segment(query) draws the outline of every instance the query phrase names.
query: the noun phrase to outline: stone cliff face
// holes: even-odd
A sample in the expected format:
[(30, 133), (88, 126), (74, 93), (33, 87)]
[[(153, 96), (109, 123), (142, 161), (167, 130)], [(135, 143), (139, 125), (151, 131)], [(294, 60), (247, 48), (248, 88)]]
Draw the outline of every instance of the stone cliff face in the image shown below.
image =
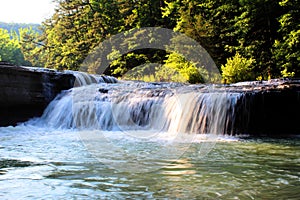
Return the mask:
[(60, 91), (72, 88), (74, 84), (75, 78), (72, 74), (67, 74), (58, 72), (51, 70), (37, 71), (39, 70), (8, 65), (4, 64), (0, 64), (0, 126), (4, 126), (15, 125), (19, 122), (23, 122), (33, 117), (40, 116), (48, 104)]
[(272, 80), (264, 83), (254, 82), (250, 82), (250, 84), (234, 89), (244, 94), (237, 104), (234, 114), (235, 118), (234, 118), (232, 134), (245, 134), (253, 136), (276, 136), (300, 135), (300, 116), (299, 118), (300, 110), (300, 80)]

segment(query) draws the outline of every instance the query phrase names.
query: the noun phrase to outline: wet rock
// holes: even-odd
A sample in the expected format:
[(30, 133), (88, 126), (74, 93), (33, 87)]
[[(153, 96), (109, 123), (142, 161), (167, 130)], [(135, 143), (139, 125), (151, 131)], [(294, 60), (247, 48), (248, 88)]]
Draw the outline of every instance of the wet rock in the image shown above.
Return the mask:
[(52, 70), (38, 70), (33, 68), (29, 68), (14, 66), (4, 63), (0, 64), (0, 126), (4, 126), (15, 125), (19, 122), (23, 122), (33, 117), (37, 117), (41, 115), (46, 107), (60, 91), (72, 88), (74, 84), (75, 78), (72, 74), (66, 74)]
[(294, 135), (300, 135), (299, 117), (300, 111), (300, 80), (273, 80), (265, 84), (259, 89), (251, 88), (244, 91), (241, 89), (244, 94), (237, 104), (235, 109), (233, 127), (233, 134), (247, 134), (253, 136), (270, 136), (278, 137)]
[(108, 93), (109, 90), (108, 89), (100, 88), (98, 91), (101, 93)]

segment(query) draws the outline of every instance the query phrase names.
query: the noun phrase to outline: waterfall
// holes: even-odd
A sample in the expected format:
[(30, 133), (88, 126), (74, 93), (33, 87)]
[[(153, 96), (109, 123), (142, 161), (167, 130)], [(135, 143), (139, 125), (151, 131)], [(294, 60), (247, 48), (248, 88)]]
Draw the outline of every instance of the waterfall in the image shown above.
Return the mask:
[(116, 83), (119, 81), (115, 78), (110, 76), (104, 76), (92, 74), (90, 74), (83, 72), (77, 71), (73, 71), (67, 70), (66, 73), (69, 73), (74, 75), (76, 79), (75, 80), (74, 86), (77, 87), (85, 86), (88, 85), (98, 83)]
[(112, 130), (151, 130), (167, 132), (194, 133), (206, 133), (219, 134), (230, 133), (234, 119), (234, 109), (237, 102), (241, 97), (241, 93), (227, 92), (215, 90), (203, 85), (195, 86), (182, 85), (182, 84), (163, 83), (123, 82), (116, 84), (112, 84), (102, 83), (73, 88), (58, 95), (49, 105), (40, 119), (30, 122), (39, 125), (44, 125), (49, 127), (67, 129)]

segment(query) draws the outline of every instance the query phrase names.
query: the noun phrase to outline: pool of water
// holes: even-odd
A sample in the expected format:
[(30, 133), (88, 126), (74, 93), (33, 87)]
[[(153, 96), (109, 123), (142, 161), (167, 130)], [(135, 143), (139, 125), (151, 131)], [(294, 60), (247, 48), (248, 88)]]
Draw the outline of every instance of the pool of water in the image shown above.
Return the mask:
[[(181, 149), (182, 153), (171, 156), (175, 151), (167, 151), (159, 154), (157, 149), (165, 145), (165, 141), (145, 140), (129, 140), (119, 137), (111, 139), (121, 150), (106, 148), (103, 154), (95, 155), (83, 140), (80, 131), (47, 130), (40, 128), (24, 126), (0, 128), (0, 199), (7, 199), (146, 199), (159, 199), (163, 198), (180, 199), (300, 199), (300, 138), (281, 139), (259, 138), (242, 138), (222, 137), (211, 143), (202, 141), (194, 141), (187, 146), (182, 147), (182, 143), (176, 143), (170, 144), (178, 153)], [(151, 167), (143, 172), (136, 170), (118, 168), (117, 162), (122, 166), (127, 162), (140, 163), (134, 167)], [(203, 147), (208, 143), (211, 148), (204, 156)], [(141, 154), (144, 159), (135, 161), (133, 156)], [(124, 157), (124, 152), (130, 153), (132, 157)], [(107, 159), (101, 163), (101, 155)], [(160, 156), (151, 156), (155, 152)], [(100, 146), (105, 141), (98, 141)], [(114, 163), (110, 166), (109, 160)]]

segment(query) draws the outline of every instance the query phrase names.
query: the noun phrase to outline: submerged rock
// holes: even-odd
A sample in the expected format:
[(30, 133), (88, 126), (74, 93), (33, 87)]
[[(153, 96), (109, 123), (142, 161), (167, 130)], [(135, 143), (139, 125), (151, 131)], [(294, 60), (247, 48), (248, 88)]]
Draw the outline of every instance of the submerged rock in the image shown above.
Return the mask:
[(109, 90), (107, 89), (101, 88), (100, 87), (98, 91), (101, 93), (108, 93)]

